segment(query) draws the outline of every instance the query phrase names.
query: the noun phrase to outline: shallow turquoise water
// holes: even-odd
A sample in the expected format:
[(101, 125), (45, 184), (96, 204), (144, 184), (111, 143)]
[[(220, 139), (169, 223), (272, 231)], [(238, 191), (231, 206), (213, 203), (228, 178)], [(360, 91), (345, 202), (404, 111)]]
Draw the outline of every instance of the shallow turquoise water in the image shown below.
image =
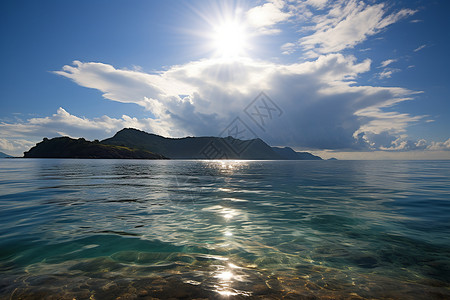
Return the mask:
[(170, 298), (323, 298), (383, 298), (424, 299), (450, 297), (450, 161), (431, 162), (427, 161), (158, 161), (109, 160), (3, 159), (0, 163), (0, 298), (108, 299), (141, 297)]

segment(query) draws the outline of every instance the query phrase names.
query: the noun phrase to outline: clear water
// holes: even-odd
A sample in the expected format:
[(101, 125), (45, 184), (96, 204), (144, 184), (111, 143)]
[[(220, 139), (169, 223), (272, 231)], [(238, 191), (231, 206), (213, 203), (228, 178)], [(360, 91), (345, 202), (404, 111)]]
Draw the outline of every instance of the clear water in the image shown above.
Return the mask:
[(0, 161), (0, 299), (71, 299), (220, 298), (278, 299), (351, 298), (441, 299), (450, 297), (450, 161), (431, 162), (402, 161), (180, 161), (5, 159)]

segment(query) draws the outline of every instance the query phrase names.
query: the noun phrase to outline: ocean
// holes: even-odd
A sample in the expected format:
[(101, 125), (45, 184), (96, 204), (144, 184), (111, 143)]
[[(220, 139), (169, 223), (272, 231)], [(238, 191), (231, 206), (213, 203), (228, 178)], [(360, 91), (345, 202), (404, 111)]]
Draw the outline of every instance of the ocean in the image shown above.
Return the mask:
[(450, 297), (450, 161), (215, 161), (193, 160), (97, 160), (57, 159), (1, 159), (0, 164), (0, 299), (13, 299), (289, 299), (441, 299)]

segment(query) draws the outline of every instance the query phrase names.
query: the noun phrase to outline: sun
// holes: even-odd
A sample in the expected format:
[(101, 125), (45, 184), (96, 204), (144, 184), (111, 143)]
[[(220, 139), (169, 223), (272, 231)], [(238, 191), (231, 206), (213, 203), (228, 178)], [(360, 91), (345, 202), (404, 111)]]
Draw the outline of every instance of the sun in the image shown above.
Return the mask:
[(226, 60), (239, 60), (247, 58), (255, 52), (255, 32), (247, 17), (247, 8), (240, 7), (239, 0), (232, 0), (230, 1), (207, 1), (208, 5), (199, 10), (195, 8), (193, 16), (197, 17), (191, 21), (193, 25), (191, 29), (185, 28), (186, 32), (193, 38), (188, 40), (196, 44), (195, 50), (199, 52), (195, 55), (209, 57), (213, 59)]
[(235, 21), (229, 21), (221, 24), (215, 27), (212, 35), (213, 45), (217, 56), (224, 58), (233, 58), (238, 57), (244, 55), (247, 47), (247, 36), (245, 26)]

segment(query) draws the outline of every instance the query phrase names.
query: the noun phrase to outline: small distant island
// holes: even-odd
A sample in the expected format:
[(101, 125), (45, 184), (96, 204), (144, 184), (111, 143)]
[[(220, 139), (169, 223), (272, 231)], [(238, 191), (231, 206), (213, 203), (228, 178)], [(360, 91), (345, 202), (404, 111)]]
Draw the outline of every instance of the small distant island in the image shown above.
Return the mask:
[(297, 152), (289, 147), (271, 147), (260, 139), (241, 140), (230, 137), (200, 137), (168, 138), (131, 128), (125, 128), (116, 133), (113, 137), (100, 141), (88, 141), (83, 138), (75, 139), (68, 137), (45, 138), (24, 154), (24, 158), (79, 158), (102, 159), (233, 159), (268, 160), (322, 160), (322, 158), (307, 152)]

